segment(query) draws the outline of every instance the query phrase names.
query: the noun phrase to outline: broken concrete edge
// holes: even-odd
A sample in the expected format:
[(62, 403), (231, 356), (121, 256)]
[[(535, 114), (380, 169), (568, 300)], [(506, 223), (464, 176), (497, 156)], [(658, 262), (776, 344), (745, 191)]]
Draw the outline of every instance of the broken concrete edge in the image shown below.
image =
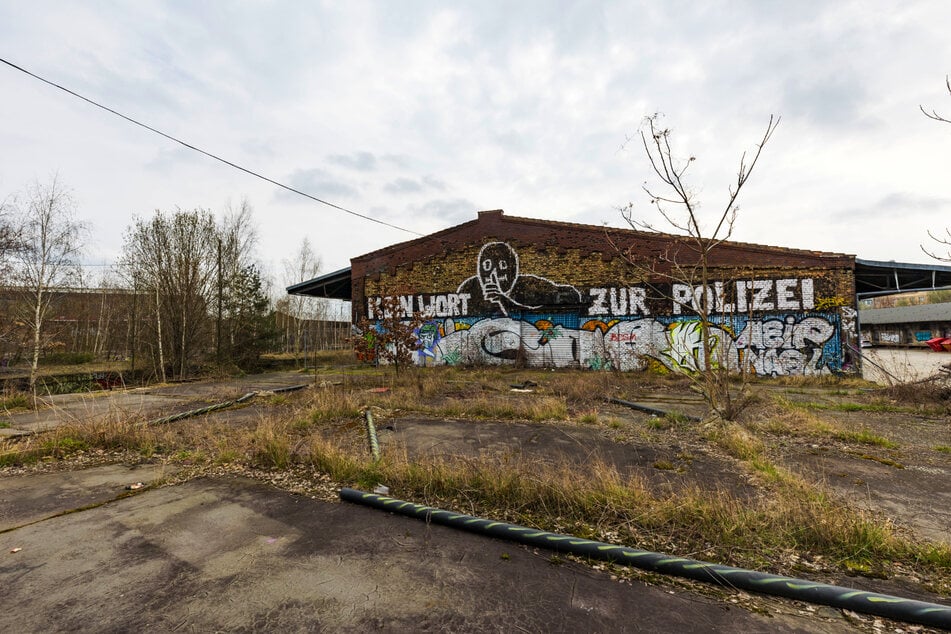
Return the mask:
[(817, 604), (934, 627), (951, 630), (951, 606), (932, 603), (733, 567), (580, 538), (453, 512), (389, 497), (342, 487), (339, 494), (341, 500), (484, 535), (567, 553), (727, 587)]
[[(668, 416), (669, 412), (655, 408), (650, 407), (617, 398), (610, 398), (607, 400), (611, 403), (618, 404), (639, 411), (662, 417)], [(683, 414), (678, 414), (684, 418), (693, 422), (701, 422), (700, 418), (695, 416)]]
[(141, 485), (136, 488), (125, 487), (116, 495), (108, 499), (94, 502), (65, 510), (18, 525), (0, 529), (0, 534), (8, 533), (57, 518), (102, 507), (127, 498), (145, 493), (150, 490), (157, 488), (163, 484), (162, 479), (148, 484), (136, 482)]

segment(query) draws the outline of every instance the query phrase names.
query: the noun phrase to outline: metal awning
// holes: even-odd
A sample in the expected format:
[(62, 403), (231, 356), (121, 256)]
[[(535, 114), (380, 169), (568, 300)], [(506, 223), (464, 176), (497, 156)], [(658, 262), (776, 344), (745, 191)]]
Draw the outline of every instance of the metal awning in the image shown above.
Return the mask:
[(951, 288), (951, 265), (905, 263), (892, 261), (875, 261), (855, 258), (855, 273), (856, 293), (858, 298), (907, 292)]
[(352, 295), (351, 268), (347, 267), (285, 288), (288, 294), (346, 300), (350, 302)]

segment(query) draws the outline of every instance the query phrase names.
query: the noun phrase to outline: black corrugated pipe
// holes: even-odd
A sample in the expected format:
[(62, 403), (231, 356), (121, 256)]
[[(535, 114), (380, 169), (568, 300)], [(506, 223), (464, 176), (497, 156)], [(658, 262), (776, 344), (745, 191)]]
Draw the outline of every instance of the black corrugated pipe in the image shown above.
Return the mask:
[(340, 499), (451, 527), (534, 546), (635, 567), (659, 573), (673, 575), (739, 589), (840, 608), (923, 625), (951, 630), (951, 607), (937, 604), (727, 566), (579, 538), (452, 512), (388, 497), (347, 488), (340, 490)]

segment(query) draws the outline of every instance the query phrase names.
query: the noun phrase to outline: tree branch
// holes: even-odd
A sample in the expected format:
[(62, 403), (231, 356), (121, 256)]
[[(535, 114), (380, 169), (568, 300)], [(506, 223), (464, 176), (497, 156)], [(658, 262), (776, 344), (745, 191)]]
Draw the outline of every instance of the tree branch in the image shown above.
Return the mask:
[[(940, 122), (947, 123), (951, 123), (951, 120), (942, 116), (938, 114), (936, 110), (932, 109), (930, 112), (924, 109), (923, 105), (919, 105), (919, 108), (924, 115), (930, 119)], [(948, 76), (946, 76), (946, 87), (951, 95), (951, 78)]]

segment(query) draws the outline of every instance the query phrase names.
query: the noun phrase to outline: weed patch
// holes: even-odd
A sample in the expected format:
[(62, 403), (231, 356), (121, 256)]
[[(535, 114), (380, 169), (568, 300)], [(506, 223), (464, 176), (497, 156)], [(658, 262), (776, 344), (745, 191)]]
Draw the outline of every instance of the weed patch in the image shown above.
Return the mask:
[(903, 464), (886, 457), (872, 455), (870, 454), (861, 454), (857, 455), (862, 459), (877, 462), (884, 465), (893, 467), (897, 469), (903, 469), (905, 468)]
[[(4, 395), (0, 400), (0, 409), (5, 410), (27, 410), (32, 408), (32, 399), (28, 394), (20, 392), (14, 392)], [(6, 427), (9, 425), (3, 425)]]
[(918, 410), (912, 407), (898, 405), (890, 403), (881, 402), (863, 403), (850, 402), (832, 403), (824, 403), (812, 401), (799, 402), (789, 401), (790, 405), (807, 409), (848, 412), (898, 413), (916, 413)]
[(898, 444), (882, 436), (876, 434), (868, 430), (863, 429), (858, 431), (837, 431), (833, 432), (834, 437), (845, 441), (891, 449), (897, 448)]
[(643, 548), (675, 548), (688, 552), (704, 550), (710, 557), (738, 565), (769, 566), (792, 548), (836, 561), (869, 564), (887, 559), (943, 565), (951, 563), (951, 546), (918, 547), (899, 538), (889, 526), (839, 503), (790, 474), (760, 458), (752, 465), (774, 484), (772, 494), (754, 499), (739, 499), (725, 491), (686, 489), (675, 496), (655, 495), (641, 478), (621, 476), (614, 468), (599, 462), (583, 469), (574, 466), (492, 459), (462, 460), (433, 459), (411, 462), (400, 452), (385, 453), (379, 462), (355, 456), (327, 440), (312, 438), (307, 461), (328, 472), (334, 480), (368, 488), (385, 482), (398, 497), (533, 526), (541, 529), (615, 541)]
[(291, 439), (287, 431), (287, 427), (279, 422), (268, 420), (260, 423), (255, 430), (250, 440), (251, 444), (250, 452), (252, 464), (266, 468), (281, 469), (288, 467), (292, 461)]
[(765, 448), (762, 442), (739, 425), (735, 423), (731, 423), (710, 433), (711, 440), (730, 455), (741, 460), (749, 460), (760, 456)]

